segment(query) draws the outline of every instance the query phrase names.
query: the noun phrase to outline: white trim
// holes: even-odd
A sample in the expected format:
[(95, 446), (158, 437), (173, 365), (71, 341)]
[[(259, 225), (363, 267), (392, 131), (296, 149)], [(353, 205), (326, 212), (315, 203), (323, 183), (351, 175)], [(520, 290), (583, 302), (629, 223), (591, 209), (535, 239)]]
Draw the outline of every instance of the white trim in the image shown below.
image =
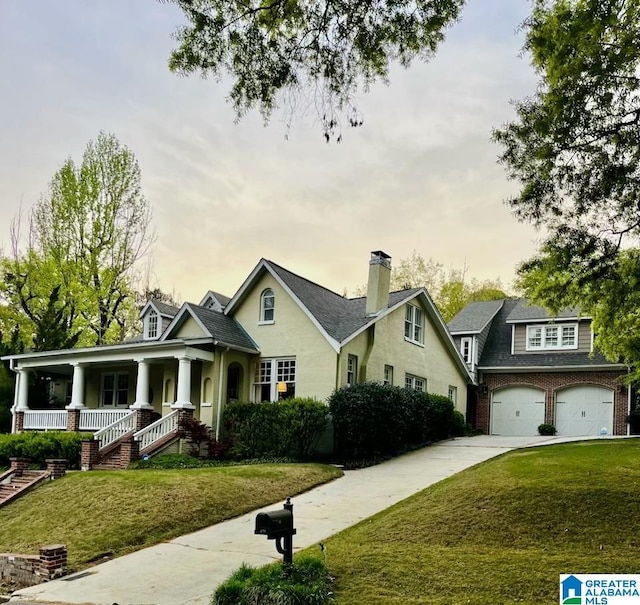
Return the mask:
[(592, 327), (591, 326), (590, 333), (590, 352), (593, 352), (594, 350), (594, 345), (595, 335)]
[(258, 321), (258, 325), (274, 325), (276, 321), (272, 320), (268, 320), (266, 321)]
[[(464, 362), (467, 364), (472, 365), (473, 361), (473, 337), (462, 337), (460, 343), (460, 352)], [(468, 344), (468, 354), (469, 360), (465, 359), (465, 344)]]
[(500, 373), (511, 372), (516, 373), (525, 372), (547, 372), (562, 373), (570, 371), (605, 371), (628, 370), (627, 366), (620, 364), (614, 364), (610, 365), (597, 365), (589, 366), (579, 365), (547, 366), (494, 366), (478, 367), (479, 371), (494, 373)]
[(511, 334), (511, 355), (515, 355), (515, 325), (512, 325)]
[[(579, 324), (575, 323), (569, 324), (562, 324), (551, 323), (547, 324), (527, 324), (525, 334), (525, 352), (539, 352), (573, 350), (577, 350), (579, 345), (578, 341), (579, 335)], [(574, 329), (574, 345), (562, 346), (562, 329), (570, 327)], [(541, 330), (541, 344), (538, 348), (530, 346), (530, 339), (529, 332), (532, 330)], [(555, 347), (546, 345), (547, 336), (546, 331), (554, 328), (557, 330), (556, 337), (558, 343)]]
[(157, 312), (159, 316), (166, 317), (170, 317), (168, 318), (174, 317), (170, 314), (161, 312), (159, 308), (155, 305), (154, 301), (149, 300), (145, 305), (140, 312), (139, 317), (142, 318), (147, 311), (149, 307), (151, 307)]
[[(130, 407), (128, 402), (130, 393), (131, 386), (130, 373), (127, 371), (102, 371), (101, 373), (99, 397), (99, 409), (127, 409)], [(119, 390), (120, 391), (125, 389), (118, 389), (118, 380), (120, 376), (127, 376), (127, 401), (123, 404), (117, 404)], [(112, 401), (109, 405), (105, 405), (104, 399), (105, 385), (105, 380), (106, 376), (113, 376), (113, 388), (111, 389), (112, 393)]]
[(584, 315), (583, 316), (551, 317), (547, 317), (510, 320), (509, 319), (505, 320), (505, 323), (510, 324), (535, 323), (546, 322), (550, 323), (569, 322), (578, 322), (584, 320), (591, 320), (592, 316)]

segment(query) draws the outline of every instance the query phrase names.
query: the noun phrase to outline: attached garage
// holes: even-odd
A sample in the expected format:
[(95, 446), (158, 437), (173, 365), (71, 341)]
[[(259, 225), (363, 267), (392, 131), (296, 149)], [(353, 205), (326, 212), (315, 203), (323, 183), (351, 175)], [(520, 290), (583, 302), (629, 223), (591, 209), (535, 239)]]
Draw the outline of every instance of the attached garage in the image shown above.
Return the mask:
[(493, 392), (491, 400), (491, 434), (514, 436), (529, 436), (538, 434), (538, 426), (544, 422), (545, 414), (545, 392), (539, 389), (521, 386), (504, 388)]
[(606, 429), (607, 434), (613, 434), (613, 411), (614, 391), (608, 388), (591, 385), (581, 385), (559, 390), (556, 394), (556, 420), (555, 424), (558, 434), (566, 436), (599, 435), (602, 428)]

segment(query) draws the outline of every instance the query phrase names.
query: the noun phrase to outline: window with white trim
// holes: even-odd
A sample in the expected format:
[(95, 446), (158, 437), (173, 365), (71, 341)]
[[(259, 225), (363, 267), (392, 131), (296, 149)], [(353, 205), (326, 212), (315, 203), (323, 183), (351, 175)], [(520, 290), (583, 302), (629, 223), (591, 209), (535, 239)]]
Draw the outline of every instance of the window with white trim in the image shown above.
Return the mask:
[(385, 365), (384, 368), (384, 375), (383, 384), (386, 385), (392, 386), (393, 384), (393, 366), (389, 365)]
[(472, 363), (472, 338), (468, 337), (461, 338), (461, 343), (460, 348), (462, 357), (465, 363), (470, 364)]
[(275, 401), (295, 397), (296, 365), (295, 357), (287, 359), (265, 359), (260, 361), (256, 367), (256, 373), (254, 383), (255, 402)]
[(117, 372), (115, 373), (106, 373), (102, 375), (101, 403), (102, 407), (125, 407), (128, 405), (129, 375), (125, 372)]
[(405, 340), (419, 344), (423, 344), (424, 315), (422, 309), (414, 305), (408, 304), (406, 306), (405, 319)]
[(351, 386), (352, 385), (357, 383), (358, 357), (354, 355), (349, 354), (347, 361), (347, 385)]
[(455, 406), (457, 402), (457, 387), (452, 385), (449, 385), (448, 390), (448, 397), (452, 402), (455, 408)]
[(144, 326), (143, 335), (144, 339), (156, 339), (159, 335), (159, 320), (158, 313), (152, 309), (150, 309), (144, 318)]
[(260, 302), (260, 323), (273, 323), (275, 316), (275, 296), (273, 290), (267, 289), (262, 292)]
[(414, 375), (409, 374), (405, 374), (405, 388), (422, 392), (426, 392), (426, 386), (427, 382), (426, 378), (418, 377)]
[(577, 343), (578, 329), (577, 324), (553, 324), (551, 325), (543, 325), (527, 326), (526, 351), (548, 350), (577, 349)]

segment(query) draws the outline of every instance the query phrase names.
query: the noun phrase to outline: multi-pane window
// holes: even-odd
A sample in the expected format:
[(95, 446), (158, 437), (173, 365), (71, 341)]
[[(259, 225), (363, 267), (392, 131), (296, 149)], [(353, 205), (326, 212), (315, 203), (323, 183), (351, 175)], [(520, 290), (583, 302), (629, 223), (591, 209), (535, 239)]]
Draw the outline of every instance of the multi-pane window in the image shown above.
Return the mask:
[(108, 374), (103, 374), (102, 387), (102, 406), (107, 407), (125, 407), (128, 403), (129, 378), (128, 373), (110, 373)]
[(424, 317), (422, 309), (416, 306), (407, 303), (405, 317), (405, 338), (413, 342), (423, 344), (423, 331)]
[(393, 385), (393, 366), (388, 365), (384, 365), (384, 375), (383, 384), (388, 385)]
[(354, 385), (357, 381), (357, 370), (358, 360), (357, 356), (353, 355), (348, 355), (347, 364), (347, 385)]
[(448, 391), (448, 397), (452, 402), (455, 406), (457, 402), (457, 387), (450, 385), (449, 384)]
[(256, 373), (254, 382), (255, 388), (255, 399), (257, 402), (274, 401), (281, 399), (286, 399), (295, 396), (296, 364), (296, 359), (267, 359), (261, 361), (256, 367)]
[(275, 297), (274, 292), (270, 289), (266, 289), (261, 295), (260, 318), (260, 322), (270, 323), (274, 321), (275, 305)]
[(426, 380), (427, 379), (408, 374), (405, 374), (405, 388), (423, 392), (427, 391), (426, 390)]
[(530, 351), (535, 350), (563, 349), (573, 349), (577, 348), (577, 324), (569, 325), (527, 326), (527, 332), (526, 349)]
[(472, 363), (472, 339), (467, 337), (461, 339), (461, 352), (464, 362), (468, 364)]
[(158, 334), (158, 316), (156, 312), (151, 311), (148, 316), (148, 321), (147, 338), (152, 339), (157, 338)]

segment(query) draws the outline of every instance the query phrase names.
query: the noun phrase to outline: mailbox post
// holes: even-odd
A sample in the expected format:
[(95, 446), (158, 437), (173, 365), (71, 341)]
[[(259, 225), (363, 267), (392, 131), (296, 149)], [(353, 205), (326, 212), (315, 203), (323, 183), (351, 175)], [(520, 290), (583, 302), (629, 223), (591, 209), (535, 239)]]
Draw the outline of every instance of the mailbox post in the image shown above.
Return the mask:
[(266, 535), (269, 540), (275, 540), (277, 552), (283, 555), (283, 563), (286, 568), (290, 568), (292, 564), (293, 544), (292, 537), (298, 532), (293, 526), (293, 505), (289, 497), (281, 510), (270, 511), (257, 514), (256, 519), (255, 534)]

